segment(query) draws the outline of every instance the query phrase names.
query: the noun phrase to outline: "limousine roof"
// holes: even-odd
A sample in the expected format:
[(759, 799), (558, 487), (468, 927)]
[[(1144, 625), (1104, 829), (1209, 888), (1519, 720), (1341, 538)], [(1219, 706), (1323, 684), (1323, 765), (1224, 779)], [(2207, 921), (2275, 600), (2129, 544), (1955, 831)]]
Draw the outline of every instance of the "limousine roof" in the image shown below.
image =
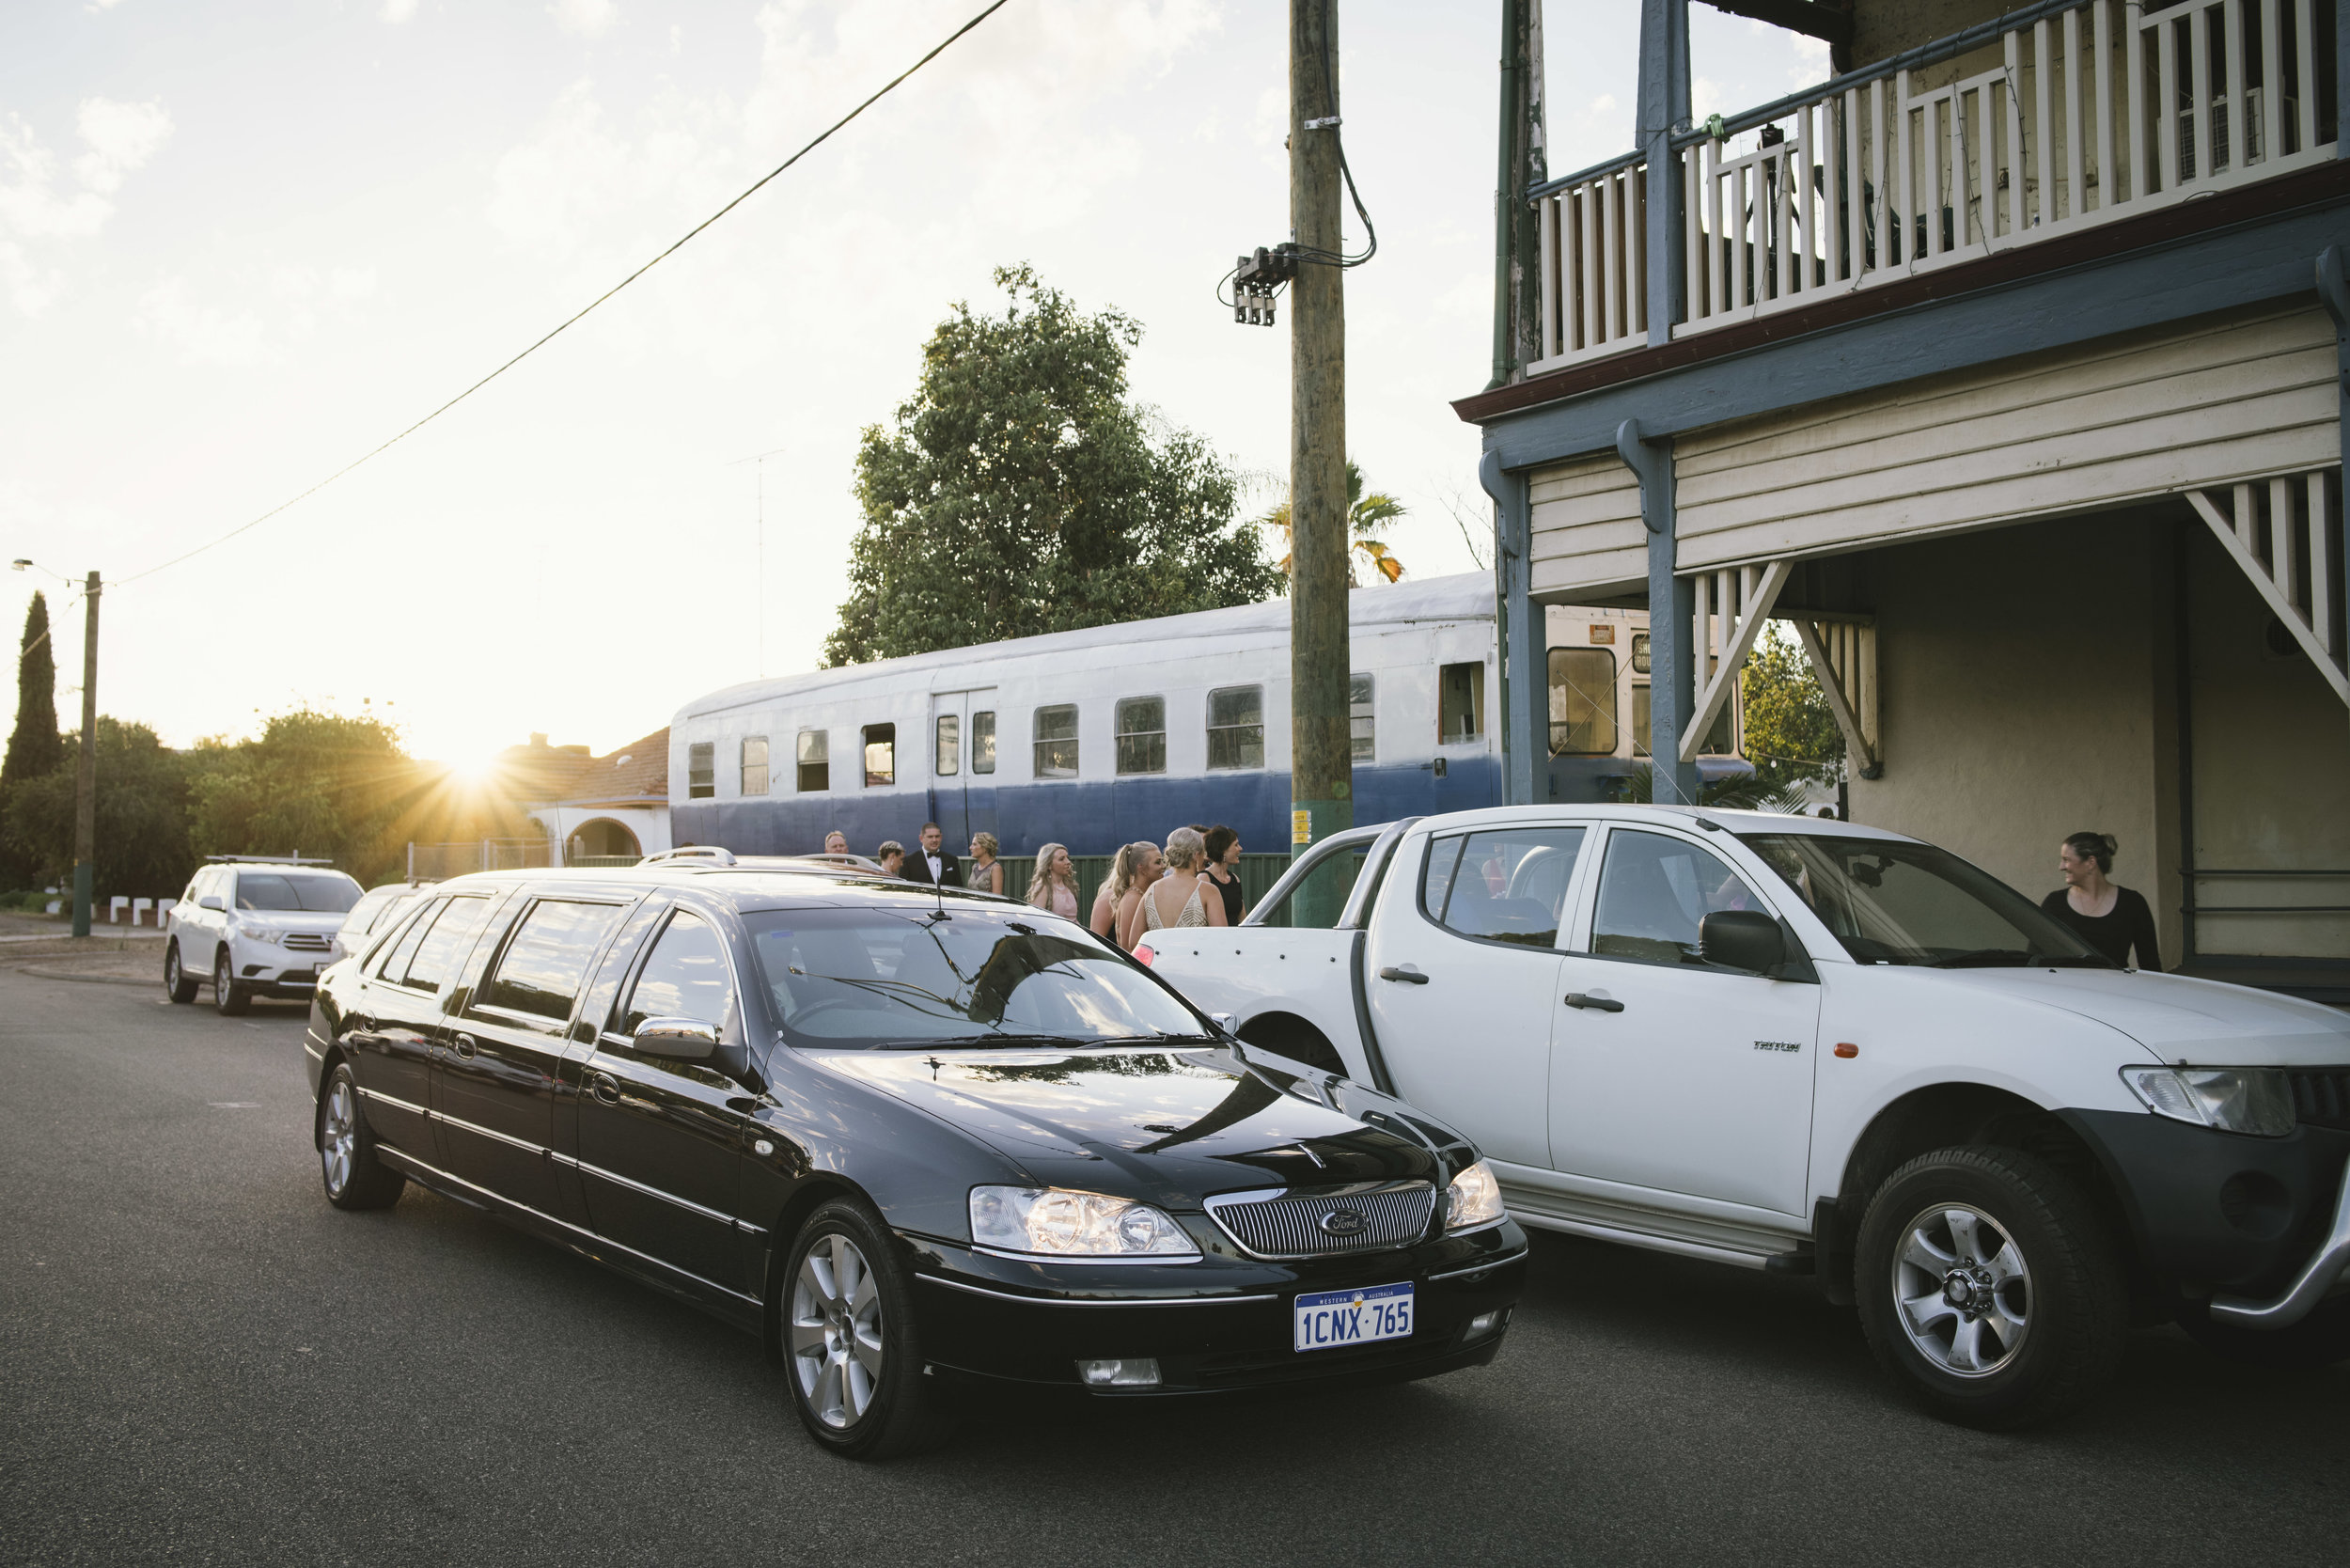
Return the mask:
[[(1286, 598), (1261, 603), (988, 643), (979, 656), (991, 661), (1058, 655), (1108, 647), (1130, 651), (1139, 643), (1230, 639), (1253, 635), (1287, 636), (1292, 610)], [(1488, 571), (1435, 577), (1359, 591), (1350, 599), (1351, 622), (1357, 629), (1420, 622), (1492, 619), (1495, 604), (1494, 574)], [(976, 651), (960, 648), (738, 684), (696, 698), (680, 709), (679, 719), (697, 717), (774, 698), (945, 668), (966, 677)]]
[[(538, 868), (471, 872), (432, 886), (433, 894), (462, 890), (461, 885), (509, 886), (521, 884), (547, 884), (614, 889), (646, 890), (691, 886), (714, 895), (746, 911), (819, 899), (834, 902), (839, 894), (854, 895), (846, 902), (934, 908), (942, 896), (928, 885), (883, 879), (854, 870), (835, 870), (821, 867), (729, 866), (708, 862), (672, 861), (650, 866), (609, 868)], [(996, 896), (951, 887), (941, 890), (949, 904), (983, 903), (1009, 909), (1026, 907)]]

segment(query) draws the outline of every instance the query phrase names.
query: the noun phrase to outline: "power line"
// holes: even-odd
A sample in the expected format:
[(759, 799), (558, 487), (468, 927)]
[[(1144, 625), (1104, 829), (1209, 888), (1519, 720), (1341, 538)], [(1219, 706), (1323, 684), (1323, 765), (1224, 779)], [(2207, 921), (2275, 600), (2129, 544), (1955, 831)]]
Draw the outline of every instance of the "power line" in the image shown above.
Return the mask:
[(118, 588), (171, 568), (230, 541), (295, 506), (376, 457), (494, 381), (659, 264), (802, 159), (1010, 2), (995, 0), (932, 50), (686, 234), (513, 357), (417, 421), (300, 494), (239, 526), (183, 554), (117, 581)]

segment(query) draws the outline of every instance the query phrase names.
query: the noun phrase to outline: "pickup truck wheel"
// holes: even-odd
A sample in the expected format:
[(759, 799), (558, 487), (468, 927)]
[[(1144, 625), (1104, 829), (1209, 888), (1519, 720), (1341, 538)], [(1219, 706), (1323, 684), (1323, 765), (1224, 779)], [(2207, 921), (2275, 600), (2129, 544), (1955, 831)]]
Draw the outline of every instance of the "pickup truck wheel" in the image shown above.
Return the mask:
[(185, 973), (178, 941), (168, 943), (164, 962), (164, 982), (168, 1000), (175, 1004), (190, 1004), (196, 999), (200, 982)]
[(2350, 1358), (2350, 1298), (2338, 1297), (2322, 1303), (2299, 1323), (2280, 1330), (2261, 1330), (2212, 1318), (2204, 1303), (2183, 1304), (2174, 1314), (2180, 1326), (2188, 1336), (2217, 1355), (2240, 1363), (2286, 1370), (2318, 1369)]
[(225, 1016), (242, 1016), (249, 1011), (251, 993), (233, 980), (233, 968), (228, 949), (224, 946), (217, 951), (213, 967), (214, 1006), (217, 1012)]
[(1856, 1250), (1856, 1294), (1864, 1329), (1879, 1361), (1922, 1406), (1947, 1419), (1993, 1430), (2044, 1423), (2082, 1404), (2104, 1386), (2119, 1367), (2127, 1324), (2127, 1296), (2121, 1259), (2094, 1208), (2067, 1177), (2034, 1156), (2008, 1148), (1972, 1147), (1932, 1152), (1902, 1166), (1884, 1182), (1865, 1213)]

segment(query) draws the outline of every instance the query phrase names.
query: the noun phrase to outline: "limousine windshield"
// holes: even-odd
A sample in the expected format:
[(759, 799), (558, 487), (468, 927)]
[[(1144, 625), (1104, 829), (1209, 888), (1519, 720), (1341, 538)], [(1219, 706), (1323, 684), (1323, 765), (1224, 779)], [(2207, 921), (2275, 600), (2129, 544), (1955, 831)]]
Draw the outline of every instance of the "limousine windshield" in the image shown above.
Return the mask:
[(822, 908), (746, 916), (754, 951), (789, 1041), (813, 1046), (887, 1047), (1058, 1039), (1088, 1043), (1206, 1037), (1200, 1022), (1183, 1004), (1095, 938), (1047, 923), (959, 906), (949, 911)]

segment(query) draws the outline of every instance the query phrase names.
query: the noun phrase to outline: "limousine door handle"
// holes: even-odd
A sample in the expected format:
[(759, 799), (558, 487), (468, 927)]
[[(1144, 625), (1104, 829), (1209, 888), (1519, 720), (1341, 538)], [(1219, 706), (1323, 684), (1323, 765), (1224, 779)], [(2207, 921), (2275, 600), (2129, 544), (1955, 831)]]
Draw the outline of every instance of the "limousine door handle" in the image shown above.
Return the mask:
[(605, 1074), (599, 1072), (589, 1074), (588, 1082), (590, 1091), (599, 1102), (608, 1105), (617, 1105), (620, 1098), (619, 1087), (616, 1079)]
[(1421, 985), (1428, 983), (1431, 977), (1419, 971), (1415, 967), (1408, 964), (1400, 966), (1386, 966), (1379, 969), (1379, 976), (1382, 980)]
[(454, 1036), (451, 1046), (454, 1055), (461, 1058), (470, 1059), (475, 1057), (477, 1050), (477, 1043), (471, 1036), (462, 1033)]
[(1594, 1010), (1611, 1013), (1618, 1013), (1624, 1011), (1624, 1003), (1598, 994), (1572, 993), (1564, 996), (1565, 1005), (1578, 1009)]

